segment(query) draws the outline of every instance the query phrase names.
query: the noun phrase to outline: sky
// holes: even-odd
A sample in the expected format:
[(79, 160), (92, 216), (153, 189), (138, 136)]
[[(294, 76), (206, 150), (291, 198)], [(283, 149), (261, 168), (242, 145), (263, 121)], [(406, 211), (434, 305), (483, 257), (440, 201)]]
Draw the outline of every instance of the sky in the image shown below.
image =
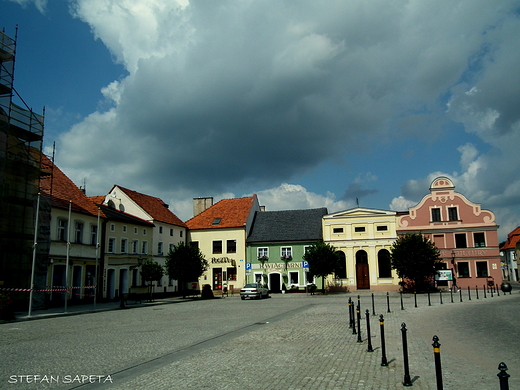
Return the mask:
[(452, 178), (459, 193), (495, 213), (501, 241), (520, 223), (520, 49), (520, 0), (330, 0), (324, 3), (313, 0), (0, 0), (0, 27), (13, 37), (18, 26), (14, 88), (37, 113), (45, 107), (44, 151), (51, 155), (55, 144), (55, 163), (79, 186), (85, 186), (89, 196), (106, 194), (114, 184), (159, 197), (183, 220), (191, 218), (193, 197), (233, 198), (258, 194), (259, 202), (269, 210), (327, 207), (330, 213), (355, 207), (402, 211), (417, 204), (428, 192), (433, 178), (443, 175)]

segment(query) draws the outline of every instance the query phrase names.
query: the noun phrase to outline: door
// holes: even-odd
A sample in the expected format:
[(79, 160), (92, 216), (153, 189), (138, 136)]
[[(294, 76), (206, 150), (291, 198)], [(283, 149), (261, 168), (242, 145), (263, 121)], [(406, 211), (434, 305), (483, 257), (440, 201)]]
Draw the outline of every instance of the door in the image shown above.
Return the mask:
[(221, 290), (222, 288), (222, 268), (214, 268), (213, 271), (213, 290)]
[(273, 273), (269, 274), (269, 288), (271, 292), (275, 293), (279, 293), (281, 290), (281, 283), (280, 278), (281, 280), (281, 275), (277, 273)]
[(363, 250), (361, 250), (356, 253), (356, 269), (357, 289), (370, 289), (369, 274), (369, 270), (367, 253)]

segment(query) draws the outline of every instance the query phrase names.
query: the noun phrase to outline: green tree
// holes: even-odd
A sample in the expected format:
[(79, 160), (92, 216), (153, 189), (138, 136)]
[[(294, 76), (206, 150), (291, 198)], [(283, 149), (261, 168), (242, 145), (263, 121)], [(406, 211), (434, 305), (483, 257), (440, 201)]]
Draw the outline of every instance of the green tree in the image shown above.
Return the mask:
[(303, 257), (303, 259), (309, 263), (309, 267), (308, 278), (318, 277), (322, 277), (322, 292), (325, 293), (325, 278), (336, 270), (339, 265), (339, 257), (335, 247), (322, 241), (318, 241), (307, 250)]
[(149, 282), (150, 302), (152, 299), (152, 282), (160, 280), (165, 273), (164, 267), (155, 261), (150, 259), (148, 259), (142, 264), (140, 273), (143, 280)]
[(431, 280), (436, 272), (436, 266), (439, 264), (440, 252), (433, 242), (421, 234), (414, 233), (399, 236), (397, 240), (392, 245), (390, 257), (392, 268), (396, 270), (400, 278), (406, 279), (410, 288), (417, 290), (425, 287)]
[(178, 281), (179, 287), (182, 291), (183, 297), (186, 297), (186, 284), (190, 282), (198, 280), (203, 274), (209, 265), (207, 261), (198, 247), (181, 242), (173, 247), (168, 254), (166, 261), (166, 267), (169, 277)]

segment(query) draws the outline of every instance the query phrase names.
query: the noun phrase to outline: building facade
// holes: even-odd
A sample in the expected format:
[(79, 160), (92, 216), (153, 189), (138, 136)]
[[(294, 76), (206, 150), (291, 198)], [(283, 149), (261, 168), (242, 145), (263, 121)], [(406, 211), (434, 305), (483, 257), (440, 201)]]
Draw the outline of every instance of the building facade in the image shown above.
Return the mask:
[(250, 233), (247, 239), (247, 262), (251, 265), (246, 274), (246, 283), (256, 282), (266, 284), (271, 292), (275, 293), (288, 290), (299, 291), (304, 291), (308, 283), (306, 271), (308, 268), (303, 267), (303, 257), (307, 248), (322, 239), (322, 217), (328, 213), (326, 207), (317, 209), (273, 211), (262, 211), (256, 212), (254, 222)]
[(356, 207), (356, 208), (325, 215), (323, 219), (323, 238), (325, 242), (331, 244), (338, 250), (345, 265), (344, 270), (335, 275), (336, 283), (348, 287), (349, 291), (365, 290), (378, 291), (393, 291), (399, 289), (399, 282), (396, 272), (390, 268), (390, 254), (391, 248), (397, 237), (396, 227), (397, 223), (396, 212), (390, 211)]
[(520, 253), (520, 227), (518, 227), (509, 233), (506, 241), (500, 248), (501, 265), (503, 270), (503, 279), (510, 281), (520, 281), (518, 267), (518, 260)]
[(251, 229), (255, 212), (260, 210), (257, 195), (249, 197), (233, 199), (224, 199), (214, 204), (211, 198), (194, 198), (194, 212), (195, 216), (186, 222), (189, 229), (189, 243), (198, 247), (208, 262), (209, 267), (202, 277), (197, 281), (199, 290), (203, 285), (209, 284), (213, 291), (237, 291), (245, 284), (246, 276), (245, 266), (246, 262), (246, 239)]
[[(426, 195), (418, 205), (409, 209), (408, 213), (398, 217), (397, 234), (421, 233), (435, 243), (441, 254), (442, 269), (451, 270), (451, 274), (455, 277), (457, 286), (464, 289), (468, 287), (472, 288), (498, 284), (502, 283), (502, 272), (500, 268), (499, 247), (497, 230), (498, 226), (495, 221), (495, 216), (491, 211), (481, 209), (480, 205), (471, 202), (459, 193), (455, 192), (455, 187), (451, 179), (447, 177), (437, 177), (430, 186), (430, 194)], [(448, 280), (441, 280), (436, 284), (441, 288), (446, 286), (451, 287), (452, 282)]]
[[(149, 226), (133, 227), (127, 226), (125, 231), (115, 232), (107, 231), (107, 240), (113, 239), (119, 247), (119, 255), (126, 255), (130, 252), (133, 263), (128, 267), (137, 267), (139, 258), (150, 259), (164, 266), (170, 249), (181, 242), (186, 242), (187, 234), (187, 225), (169, 210), (169, 206), (159, 198), (137, 192), (115, 184), (106, 196), (102, 203), (112, 209), (149, 223)], [(153, 292), (172, 293), (178, 291), (177, 282), (165, 275), (159, 281), (153, 282)], [(135, 281), (136, 268), (132, 268), (132, 273), (128, 272), (123, 278), (126, 282), (114, 282), (122, 289), (123, 293), (127, 292), (128, 286), (132, 286)], [(111, 261), (122, 256), (115, 257), (108, 252), (109, 246), (105, 249), (107, 257), (106, 268), (121, 273), (121, 264), (117, 264)], [(114, 222), (114, 229), (125, 229), (124, 224)], [(136, 245), (139, 256), (135, 256)], [(121, 254), (121, 245), (125, 253)], [(135, 228), (139, 233), (135, 235)]]

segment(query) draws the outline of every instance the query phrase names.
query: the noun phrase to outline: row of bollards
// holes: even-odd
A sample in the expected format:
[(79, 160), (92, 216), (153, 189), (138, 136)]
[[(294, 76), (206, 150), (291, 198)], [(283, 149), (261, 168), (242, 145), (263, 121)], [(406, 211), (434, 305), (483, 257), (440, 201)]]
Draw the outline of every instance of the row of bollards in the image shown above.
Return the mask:
[[(362, 344), (363, 340), (361, 334), (361, 312), (360, 297), (358, 294), (356, 307), (354, 309), (354, 303), (350, 297), (348, 301), (349, 315), (349, 328), (352, 328), (352, 334), (357, 334), (357, 342)], [(406, 325), (403, 321), (401, 328), (404, 373), (402, 386), (413, 386), (413, 382), (410, 375), (408, 353), (407, 330)], [(433, 338), (433, 348), (435, 367), (435, 371), (437, 386), (437, 390), (443, 390), (443, 382), (439, 338), (436, 334)], [(381, 347), (381, 366), (388, 366), (388, 362), (386, 354), (386, 350), (384, 317), (381, 313), (379, 316)], [(508, 370), (507, 365), (502, 361), (498, 367), (500, 372), (496, 375), (499, 378), (500, 390), (509, 390), (508, 380), (510, 376), (506, 371)], [(368, 346), (367, 347), (367, 352), (374, 352), (372, 341), (370, 322), (370, 311), (366, 309), (365, 314)], [(375, 313), (374, 298), (374, 294), (372, 294), (372, 313)], [(387, 292), (388, 313), (390, 312), (389, 295)], [(402, 300), (402, 293), (401, 296), (401, 306), (403, 305)], [(430, 295), (428, 300), (430, 304)], [(442, 302), (442, 294), (441, 296), (441, 304)]]

